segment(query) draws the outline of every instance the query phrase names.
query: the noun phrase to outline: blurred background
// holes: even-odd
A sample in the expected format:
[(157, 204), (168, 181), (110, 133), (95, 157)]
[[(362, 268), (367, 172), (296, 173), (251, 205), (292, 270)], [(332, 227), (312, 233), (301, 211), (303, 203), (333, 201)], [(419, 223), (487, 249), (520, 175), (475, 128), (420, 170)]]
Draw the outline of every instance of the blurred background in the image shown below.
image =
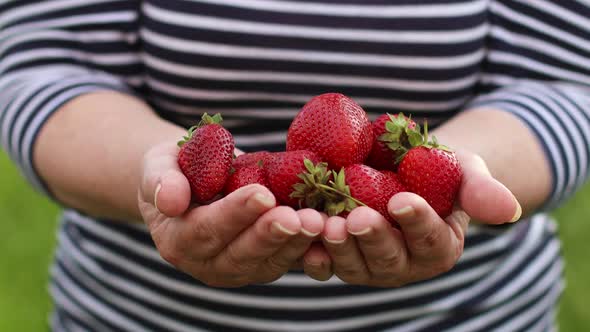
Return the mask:
[[(32, 190), (18, 172), (4, 153), (0, 151), (0, 233), (2, 237), (0, 241), (0, 331), (47, 331), (47, 323), (51, 305), (47, 290), (48, 270), (52, 257), (59, 208)], [(590, 184), (557, 211), (554, 215), (558, 218), (566, 263), (566, 289), (561, 301), (558, 317), (561, 331), (570, 332), (590, 331), (590, 229)]]

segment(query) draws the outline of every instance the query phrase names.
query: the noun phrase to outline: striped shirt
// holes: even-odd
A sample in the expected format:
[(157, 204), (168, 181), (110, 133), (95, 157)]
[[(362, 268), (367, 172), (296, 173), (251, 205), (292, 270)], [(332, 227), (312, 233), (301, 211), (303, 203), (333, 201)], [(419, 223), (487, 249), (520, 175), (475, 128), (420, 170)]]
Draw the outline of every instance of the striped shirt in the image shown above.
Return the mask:
[(49, 195), (32, 162), (32, 149), (42, 124), (63, 104), (79, 95), (99, 90), (113, 90), (136, 95), (147, 101), (164, 118), (185, 126), (195, 123), (203, 112), (221, 112), (239, 147), (247, 151), (282, 149), (288, 124), (303, 104), (314, 95), (334, 90), (353, 97), (373, 118), (385, 112), (405, 112), (438, 124), (460, 112), (478, 107), (493, 108), (512, 113), (531, 129), (541, 144), (552, 173), (552, 193), (538, 214), (509, 227), (470, 226), (464, 252), (454, 269), (438, 277), (394, 290), (347, 285), (335, 278), (319, 283), (295, 271), (272, 283), (233, 289), (213, 289), (175, 270), (160, 257), (145, 227), (90, 218), (67, 208), (62, 216), (50, 288), (56, 307), (50, 323), (54, 331), (376, 331), (552, 331), (556, 302), (563, 288), (560, 246), (553, 221), (545, 213), (572, 195), (588, 178), (590, 150), (590, 1), (429, 0), (143, 0), (20, 0), (0, 2), (0, 142), (33, 186)]

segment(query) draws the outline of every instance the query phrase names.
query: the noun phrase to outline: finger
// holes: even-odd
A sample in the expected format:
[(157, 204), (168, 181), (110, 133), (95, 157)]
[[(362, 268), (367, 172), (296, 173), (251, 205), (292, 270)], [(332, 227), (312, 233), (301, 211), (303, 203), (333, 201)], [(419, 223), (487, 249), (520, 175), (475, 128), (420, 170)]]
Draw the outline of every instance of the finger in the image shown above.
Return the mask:
[(206, 206), (202, 206), (189, 212), (185, 217), (188, 229), (181, 230), (185, 234), (182, 239), (194, 247), (197, 242), (204, 254), (208, 254), (212, 257), (220, 253), (223, 248), (236, 238), (239, 234), (252, 225), (265, 213), (273, 208), (276, 204), (274, 196), (266, 187), (257, 184), (253, 184), (238, 189), (227, 196)]
[(323, 235), (323, 244), (331, 258), (333, 271), (339, 278), (348, 283), (355, 284), (365, 284), (369, 279), (369, 273), (364, 259), (359, 249), (355, 238), (349, 235), (347, 228), (347, 220), (341, 217), (334, 216), (327, 219)]
[(267, 271), (276, 273), (285, 272), (291, 268), (296, 262), (309, 248), (314, 238), (322, 232), (324, 225), (324, 220), (322, 216), (318, 211), (311, 209), (303, 209), (296, 212), (301, 222), (301, 231), (291, 239), (269, 259), (263, 267)]
[(348, 232), (354, 235), (372, 278), (386, 281), (390, 284), (403, 283), (403, 280), (397, 280), (401, 276), (407, 275), (409, 268), (407, 250), (403, 237), (400, 231), (392, 226), (379, 212), (367, 207), (360, 207), (353, 210), (347, 218), (348, 224)]
[(191, 196), (190, 186), (187, 179), (180, 170), (177, 162), (178, 148), (172, 144), (158, 146), (149, 151), (144, 157), (142, 169), (142, 179), (140, 185), (140, 197), (143, 201), (154, 205), (160, 213), (170, 217), (178, 216), (185, 212), (189, 207)]
[(457, 157), (462, 165), (463, 173), (461, 187), (458, 197), (461, 208), (470, 216), (477, 221), (490, 224), (500, 224), (508, 222), (513, 222), (519, 219), (522, 213), (522, 208), (510, 190), (497, 180), (492, 177), (483, 159), (480, 157), (471, 153), (464, 153), (458, 150)]
[(300, 219), (302, 227), (301, 232), (313, 240), (319, 236), (325, 227), (325, 223), (328, 217), (326, 214), (318, 212), (317, 210), (307, 208), (296, 211)]
[(462, 255), (465, 237), (467, 230), (469, 224), (471, 219), (469, 215), (464, 211), (460, 209), (456, 209), (445, 219), (446, 223), (450, 226), (455, 234), (455, 236), (459, 241), (459, 245), (457, 248), (458, 251), (459, 249), (458, 256)]
[[(287, 243), (296, 237), (301, 231), (301, 224), (298, 215), (292, 208), (284, 206), (279, 206), (269, 211), (260, 217), (253, 226), (246, 230), (233, 241), (214, 259), (215, 263), (215, 267), (217, 271), (225, 271), (229, 274), (234, 273), (241, 273), (246, 274), (250, 271), (256, 270), (278, 251)], [(288, 270), (290, 263), (286, 267)]]
[(423, 198), (413, 193), (404, 192), (395, 195), (389, 200), (388, 209), (400, 226), (408, 248), (411, 260), (434, 261), (439, 261), (446, 258), (455, 253), (456, 248), (461, 244), (452, 228), (448, 226), (428, 204)]
[(303, 265), (304, 271), (307, 275), (313, 279), (320, 281), (325, 281), (329, 279), (333, 276), (332, 266), (330, 257), (321, 243), (313, 243), (304, 255), (303, 261)]

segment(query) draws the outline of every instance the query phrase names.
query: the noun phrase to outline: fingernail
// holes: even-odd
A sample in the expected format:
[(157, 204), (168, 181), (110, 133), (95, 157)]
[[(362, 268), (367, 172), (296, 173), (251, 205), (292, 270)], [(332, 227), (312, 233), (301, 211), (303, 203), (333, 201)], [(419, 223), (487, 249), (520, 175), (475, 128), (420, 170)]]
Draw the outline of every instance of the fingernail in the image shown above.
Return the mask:
[(357, 232), (354, 232), (350, 230), (348, 230), (349, 234), (356, 236), (359, 236), (367, 234), (372, 231), (372, 229), (371, 227), (367, 227), (367, 228), (361, 230)]
[(338, 245), (344, 243), (346, 240), (347, 239), (337, 240), (330, 239), (326, 237), (322, 238), (327, 242), (334, 245)]
[(162, 187), (160, 183), (159, 183), (156, 188), (155, 190), (154, 199), (154, 204), (155, 208), (159, 211), (158, 205), (157, 202), (158, 195)]
[(392, 212), (393, 214), (394, 215), (398, 217), (410, 217), (414, 215), (415, 213), (415, 211), (413, 207), (411, 206), (408, 206), (401, 208)]
[(320, 234), (318, 233), (320, 232), (314, 233), (309, 231), (303, 228), (301, 228), (301, 234), (302, 232), (305, 236), (310, 237), (314, 237)]
[(298, 232), (290, 230), (285, 227), (278, 222), (274, 222), (272, 225), (274, 229), (280, 232), (281, 234), (291, 236), (296, 235)]
[(269, 207), (274, 207), (275, 203), (274, 199), (271, 197), (267, 195), (259, 193), (255, 193), (251, 199), (257, 202), (266, 207), (271, 208)]
[(513, 218), (508, 222), (513, 223), (517, 221), (521, 218), (522, 212), (522, 208), (520, 204), (517, 199), (513, 196), (516, 203), (516, 211), (513, 217)]

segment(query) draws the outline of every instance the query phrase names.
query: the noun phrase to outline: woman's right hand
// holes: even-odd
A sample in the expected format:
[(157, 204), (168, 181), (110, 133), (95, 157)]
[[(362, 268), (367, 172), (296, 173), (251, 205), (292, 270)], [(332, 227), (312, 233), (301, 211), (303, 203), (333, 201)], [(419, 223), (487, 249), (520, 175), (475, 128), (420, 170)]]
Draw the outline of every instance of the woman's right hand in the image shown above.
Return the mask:
[(188, 181), (180, 170), (177, 163), (178, 147), (173, 143), (156, 145), (145, 154), (142, 167), (142, 179), (138, 193), (139, 209), (161, 256), (172, 265), (208, 285), (219, 287), (236, 287), (250, 284), (271, 282), (279, 278), (298, 262), (308, 249), (316, 236), (323, 231), (324, 218), (316, 210), (306, 209), (297, 211), (285, 206), (276, 207), (274, 195), (262, 185), (251, 185), (241, 188), (227, 196), (208, 205), (194, 206), (190, 204), (191, 191)]

